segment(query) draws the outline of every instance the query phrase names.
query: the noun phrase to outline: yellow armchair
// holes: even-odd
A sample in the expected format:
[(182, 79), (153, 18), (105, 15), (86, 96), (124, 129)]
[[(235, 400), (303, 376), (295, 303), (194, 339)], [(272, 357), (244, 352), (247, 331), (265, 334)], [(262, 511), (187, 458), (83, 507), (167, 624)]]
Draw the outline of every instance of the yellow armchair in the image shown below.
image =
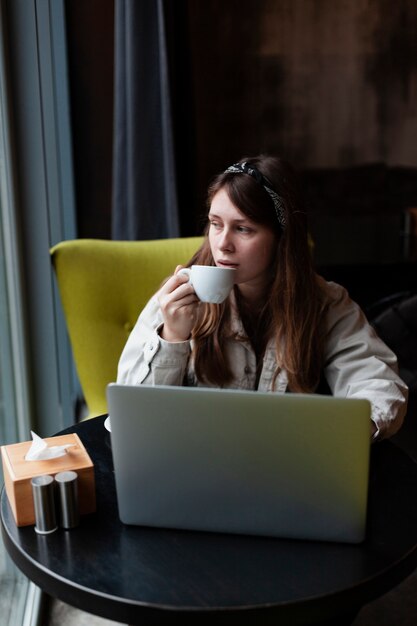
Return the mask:
[(106, 385), (116, 379), (118, 359), (139, 314), (150, 297), (157, 290), (164, 279), (170, 275), (178, 264), (186, 264), (201, 244), (203, 237), (191, 237), (149, 241), (115, 241), (84, 239), (60, 242), (51, 249), (51, 256), (57, 279), (61, 299), (77, 371), (90, 417), (107, 413), (107, 407), (105, 393)]

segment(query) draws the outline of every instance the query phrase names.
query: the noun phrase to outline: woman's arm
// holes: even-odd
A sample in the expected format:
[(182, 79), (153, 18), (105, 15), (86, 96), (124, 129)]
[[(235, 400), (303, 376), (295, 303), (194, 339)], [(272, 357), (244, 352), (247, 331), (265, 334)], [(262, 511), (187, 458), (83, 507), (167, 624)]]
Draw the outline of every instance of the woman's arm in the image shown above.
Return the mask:
[(149, 302), (139, 317), (122, 353), (119, 363), (117, 381), (122, 384), (182, 385), (184, 380), (190, 352), (190, 343), (189, 339), (197, 314), (199, 301), (193, 288), (189, 283), (187, 277), (178, 274), (179, 269), (183, 266), (179, 265), (171, 276)]
[(326, 319), (324, 354), (325, 358), (324, 373), (333, 394), (340, 397), (365, 398), (371, 402), (372, 412), (372, 419), (375, 424), (373, 438), (379, 438), (391, 436), (400, 428), (406, 411), (408, 394), (408, 388), (399, 376), (396, 356), (377, 335), (358, 305), (352, 301), (344, 288), (334, 283), (327, 283), (324, 288), (330, 298)]
[(142, 312), (126, 343), (119, 361), (117, 377), (117, 382), (123, 384), (182, 385), (186, 370), (190, 353), (190, 342), (186, 341), (175, 343), (168, 342), (161, 338), (160, 331), (163, 325), (163, 319), (157, 293), (148, 303)]

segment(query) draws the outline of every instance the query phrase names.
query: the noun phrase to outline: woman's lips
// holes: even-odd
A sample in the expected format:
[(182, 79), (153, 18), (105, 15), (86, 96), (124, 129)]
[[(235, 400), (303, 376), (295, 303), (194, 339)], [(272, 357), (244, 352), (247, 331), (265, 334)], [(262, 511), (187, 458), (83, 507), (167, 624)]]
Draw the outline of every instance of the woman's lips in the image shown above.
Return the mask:
[(238, 264), (226, 261), (219, 260), (218, 262), (217, 260), (217, 265), (222, 267), (236, 269), (238, 266)]

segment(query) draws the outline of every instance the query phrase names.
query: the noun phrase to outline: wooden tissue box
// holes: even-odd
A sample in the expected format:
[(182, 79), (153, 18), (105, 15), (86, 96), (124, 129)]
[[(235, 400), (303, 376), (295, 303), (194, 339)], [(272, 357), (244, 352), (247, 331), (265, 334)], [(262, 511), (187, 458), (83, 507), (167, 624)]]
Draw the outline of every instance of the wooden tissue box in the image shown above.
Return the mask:
[(59, 446), (67, 444), (76, 444), (66, 450), (66, 454), (54, 459), (31, 461), (26, 461), (25, 456), (32, 445), (31, 441), (2, 446), (1, 450), (5, 485), (7, 496), (12, 509), (17, 526), (25, 526), (35, 524), (35, 518), (31, 482), (33, 477), (45, 474), (54, 475), (62, 471), (72, 470), (78, 473), (78, 487), (80, 514), (86, 514), (94, 512), (96, 508), (94, 466), (89, 456), (77, 434), (68, 434), (44, 439), (49, 446)]

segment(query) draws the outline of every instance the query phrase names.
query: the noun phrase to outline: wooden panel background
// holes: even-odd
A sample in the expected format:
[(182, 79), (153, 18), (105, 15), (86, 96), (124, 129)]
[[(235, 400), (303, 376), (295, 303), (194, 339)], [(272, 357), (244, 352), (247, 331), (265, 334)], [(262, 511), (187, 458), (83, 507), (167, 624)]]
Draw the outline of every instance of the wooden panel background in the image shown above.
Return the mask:
[(388, 164), (417, 166), (417, 3), (413, 0), (286, 0), (244, 0), (199, 2), (189, 1), (193, 61), (199, 158), (213, 171), (230, 160), (249, 152), (267, 151), (282, 154), (301, 167), (334, 167), (381, 161)]
[[(197, 233), (198, 217), (204, 210), (206, 188), (211, 177), (237, 158), (265, 151), (282, 155), (303, 170), (343, 169), (378, 163), (388, 166), (407, 166), (407, 198), (398, 203), (394, 229), (401, 229), (402, 213), (407, 206), (417, 206), (417, 185), (409, 182), (417, 162), (417, 4), (412, 0), (178, 0), (185, 25), (181, 33), (189, 58), (181, 61), (181, 73), (188, 72), (189, 86), (187, 92), (177, 83), (177, 111), (184, 112), (177, 119), (178, 140), (185, 146), (193, 146), (194, 158), (178, 164), (182, 174), (187, 172), (181, 219), (185, 234)], [(68, 30), (72, 94), (75, 163), (80, 236), (110, 236), (113, 87), (113, 0), (67, 0)], [(394, 243), (387, 238), (394, 222), (387, 220), (385, 232), (369, 255), (383, 255), (382, 249), (401, 250), (400, 233)], [(371, 188), (384, 189), (375, 178), (363, 201), (359, 186), (351, 195), (359, 201), (353, 209), (357, 213), (363, 203), (370, 207)], [(326, 219), (316, 222), (322, 242), (327, 238)], [(364, 221), (370, 233), (381, 226), (373, 217)], [(350, 190), (350, 181), (344, 181), (343, 194)], [(366, 255), (368, 235), (364, 235), (363, 247)], [(348, 208), (339, 214), (349, 221)], [(374, 205), (380, 201), (381, 193), (375, 196)], [(360, 226), (352, 224), (354, 236)], [(367, 171), (358, 180), (367, 179)], [(336, 241), (336, 250), (343, 250)]]

